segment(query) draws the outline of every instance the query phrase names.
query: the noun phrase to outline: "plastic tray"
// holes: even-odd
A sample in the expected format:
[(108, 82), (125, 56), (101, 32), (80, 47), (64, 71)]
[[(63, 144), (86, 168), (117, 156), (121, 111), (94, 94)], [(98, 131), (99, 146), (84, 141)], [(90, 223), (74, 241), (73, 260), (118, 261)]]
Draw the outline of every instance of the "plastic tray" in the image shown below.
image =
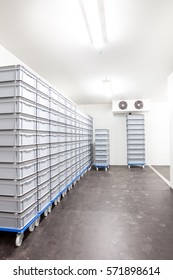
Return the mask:
[(53, 132), (54, 132), (58, 133), (59, 131), (59, 126), (60, 124), (58, 122), (50, 121), (50, 131)]
[(50, 120), (53, 121), (59, 122), (59, 116), (58, 112), (56, 112), (52, 110), (50, 110)]
[(37, 112), (36, 108), (36, 104), (28, 101), (21, 98), (5, 98), (0, 100), (0, 114), (8, 114), (21, 113), (33, 116), (36, 116), (36, 112)]
[(0, 162), (5, 163), (21, 163), (27, 161), (33, 160), (36, 159), (37, 155), (37, 151), (36, 146), (34, 147), (23, 147), (17, 148), (11, 147), (5, 148), (0, 147)]
[(16, 82), (4, 83), (0, 83), (0, 98), (22, 97), (30, 101), (32, 101), (36, 103), (36, 90), (28, 86), (24, 83), (20, 81)]
[(61, 181), (59, 186), (59, 190), (60, 192), (64, 190), (66, 187), (67, 186), (66, 179), (62, 181)]
[(51, 155), (50, 160), (50, 165), (53, 166), (59, 164), (60, 156), (60, 154), (53, 154), (55, 155)]
[(38, 172), (38, 185), (40, 185), (49, 180), (50, 180), (50, 168), (47, 169), (40, 172)]
[(37, 90), (47, 95), (48, 97), (49, 95), (49, 91), (50, 87), (43, 81), (40, 79), (38, 79), (37, 82)]
[(56, 186), (55, 188), (51, 190), (50, 195), (51, 200), (54, 200), (58, 195), (60, 191), (59, 188), (59, 186)]
[(34, 161), (30, 161), (26, 163), (21, 163), (17, 164), (9, 163), (0, 164), (0, 179), (3, 179), (20, 180), (25, 178), (36, 173), (37, 171), (37, 163), (35, 159)]
[(49, 145), (45, 144), (46, 145), (37, 145), (37, 155), (38, 159), (41, 158), (46, 157), (50, 155), (50, 149)]
[(49, 144), (50, 140), (49, 135), (49, 133), (37, 132), (37, 144)]
[(50, 188), (53, 189), (58, 186), (59, 186), (60, 179), (59, 174), (57, 175), (52, 178), (51, 177), (51, 181)]
[(40, 92), (37, 92), (37, 102), (38, 104), (43, 106), (49, 108), (49, 100), (48, 96)]
[(51, 178), (53, 178), (53, 177), (58, 175), (60, 171), (59, 172), (60, 168), (59, 170), (59, 165), (54, 165), (56, 166), (52, 166), (51, 169)]
[(54, 88), (50, 88), (50, 98), (52, 98), (58, 102), (59, 102), (59, 94)]
[(50, 180), (47, 181), (41, 185), (39, 186), (38, 191), (38, 199), (40, 199), (44, 196), (49, 192), (50, 192)]
[(59, 112), (59, 106), (60, 106), (59, 102), (55, 101), (57, 100), (51, 99), (50, 100), (50, 109), (55, 111), (58, 112)]
[(0, 180), (0, 194), (3, 196), (21, 196), (27, 193), (37, 187), (37, 175), (33, 175), (31, 176), (26, 178), (22, 180), (17, 181), (15, 180)]
[(49, 156), (44, 158), (38, 159), (37, 165), (38, 171), (39, 172), (50, 167), (50, 157)]
[(37, 119), (37, 131), (42, 131), (49, 132), (50, 128), (49, 123), (49, 121), (43, 120), (41, 119)]
[(0, 131), (0, 145), (1, 147), (12, 146), (19, 146), (32, 145), (36, 145), (37, 138), (36, 133), (31, 132), (19, 131), (18, 132), (12, 131)]
[(64, 172), (62, 171), (66, 170), (66, 161), (59, 163), (59, 173)]
[(61, 145), (55, 144), (51, 144), (50, 147), (50, 153), (51, 155), (56, 154), (60, 152), (60, 148), (59, 150), (60, 146)]
[(0, 130), (32, 130), (36, 130), (37, 126), (36, 118), (33, 118), (22, 115), (10, 114), (12, 115), (0, 115)]
[(48, 120), (49, 120), (49, 109), (41, 106), (38, 104), (37, 107), (37, 116), (38, 118), (42, 118)]
[(50, 192), (47, 193), (47, 194), (40, 199), (38, 201), (38, 211), (41, 212), (50, 202)]
[(37, 215), (37, 203), (36, 203), (22, 213), (18, 214), (14, 213), (1, 213), (0, 211), (0, 227), (6, 229), (4, 228), (9, 228), (21, 230), (23, 228)]
[(11, 66), (5, 66), (0, 68), (0, 82), (15, 81), (16, 81), (20, 80), (33, 87), (36, 88), (36, 80), (37, 80), (36, 76), (29, 71), (27, 69), (20, 65), (13, 65)]
[(21, 213), (31, 206), (32, 205), (37, 201), (37, 188), (35, 188), (35, 189), (24, 195), (19, 197), (14, 197), (0, 196), (0, 212), (17, 213)]

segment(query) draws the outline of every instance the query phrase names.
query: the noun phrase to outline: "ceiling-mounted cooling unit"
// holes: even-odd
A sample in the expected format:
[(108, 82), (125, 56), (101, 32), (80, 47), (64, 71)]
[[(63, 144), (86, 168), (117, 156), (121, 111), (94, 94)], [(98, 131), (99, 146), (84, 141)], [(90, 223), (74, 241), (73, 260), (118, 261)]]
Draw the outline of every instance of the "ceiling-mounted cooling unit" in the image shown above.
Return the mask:
[(140, 112), (149, 111), (149, 100), (143, 99), (139, 100), (139, 99), (135, 100), (113, 100), (112, 103), (112, 112), (115, 113), (121, 113), (136, 112)]

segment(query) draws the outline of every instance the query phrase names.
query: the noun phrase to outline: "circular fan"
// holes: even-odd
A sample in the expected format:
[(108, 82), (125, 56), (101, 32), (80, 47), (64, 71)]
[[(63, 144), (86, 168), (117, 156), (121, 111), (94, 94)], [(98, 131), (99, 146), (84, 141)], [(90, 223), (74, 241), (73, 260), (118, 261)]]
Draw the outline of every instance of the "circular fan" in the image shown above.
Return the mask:
[(128, 109), (127, 108), (128, 105), (126, 101), (120, 101), (119, 104), (119, 108), (122, 110)]
[(144, 104), (143, 103), (141, 100), (137, 100), (134, 104), (135, 108), (138, 109), (142, 109)]

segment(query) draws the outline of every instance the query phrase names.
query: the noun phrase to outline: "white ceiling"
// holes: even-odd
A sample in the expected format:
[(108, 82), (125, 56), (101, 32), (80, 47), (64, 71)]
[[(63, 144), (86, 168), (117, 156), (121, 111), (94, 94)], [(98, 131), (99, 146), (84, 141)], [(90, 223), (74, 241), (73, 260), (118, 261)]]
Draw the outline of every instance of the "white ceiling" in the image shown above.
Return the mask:
[[(102, 103), (109, 103), (113, 99), (126, 99), (147, 98), (157, 100), (167, 100), (166, 85), (167, 76), (173, 71), (173, 0), (98, 0), (100, 8), (103, 8), (102, 13), (103, 32), (105, 41), (103, 49), (101, 54), (95, 49), (90, 39), (82, 12), (79, 0), (0, 0), (0, 43), (49, 82), (66, 95), (79, 104)], [(113, 98), (109, 98), (103, 95), (102, 81), (106, 77), (112, 81)]]

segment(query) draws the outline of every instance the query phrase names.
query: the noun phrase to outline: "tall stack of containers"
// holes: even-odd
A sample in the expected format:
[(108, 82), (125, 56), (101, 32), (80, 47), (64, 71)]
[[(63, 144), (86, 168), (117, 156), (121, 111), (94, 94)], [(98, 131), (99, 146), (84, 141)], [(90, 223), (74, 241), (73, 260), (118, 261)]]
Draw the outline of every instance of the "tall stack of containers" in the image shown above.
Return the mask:
[(92, 147), (93, 133), (92, 118), (79, 110), (73, 102), (63, 96), (47, 83), (27, 70), (25, 67), (18, 65), (16, 66), (0, 67), (0, 230), (7, 231), (17, 232), (16, 241), (16, 245), (21, 246), (24, 234), (24, 232), (28, 227), (31, 232), (39, 224), (40, 216), (43, 212), (46, 217), (51, 210), (53, 202), (56, 205), (60, 200), (71, 188), (90, 167), (92, 162)]
[(20, 245), (23, 238), (23, 232), (26, 226), (30, 227), (29, 228), (31, 232), (34, 228), (34, 221), (37, 217), (37, 151), (36, 132), (37, 128), (36, 85), (36, 77), (24, 68), (20, 66), (13, 66), (0, 68), (0, 162), (0, 227), (2, 231), (5, 228), (9, 231), (19, 232), (16, 239), (16, 245)]
[(95, 129), (95, 160), (94, 164), (97, 170), (100, 168), (104, 168), (106, 172), (109, 167), (110, 163), (109, 145), (109, 130), (107, 129)]
[(127, 125), (127, 163), (129, 168), (132, 166), (140, 166), (144, 168), (145, 166), (145, 131), (144, 114), (129, 114), (126, 119)]
[[(37, 168), (37, 172), (38, 183), (37, 181), (38, 189), (38, 212), (40, 215), (43, 211), (45, 216), (49, 213), (51, 209), (50, 198), (50, 165), (51, 161), (50, 154), (50, 144), (49, 146), (50, 141), (49, 136), (50, 138), (50, 123), (49, 118), (50, 120), (49, 105), (49, 86), (45, 82), (38, 78), (37, 81)], [(49, 204), (49, 209), (48, 207)]]

